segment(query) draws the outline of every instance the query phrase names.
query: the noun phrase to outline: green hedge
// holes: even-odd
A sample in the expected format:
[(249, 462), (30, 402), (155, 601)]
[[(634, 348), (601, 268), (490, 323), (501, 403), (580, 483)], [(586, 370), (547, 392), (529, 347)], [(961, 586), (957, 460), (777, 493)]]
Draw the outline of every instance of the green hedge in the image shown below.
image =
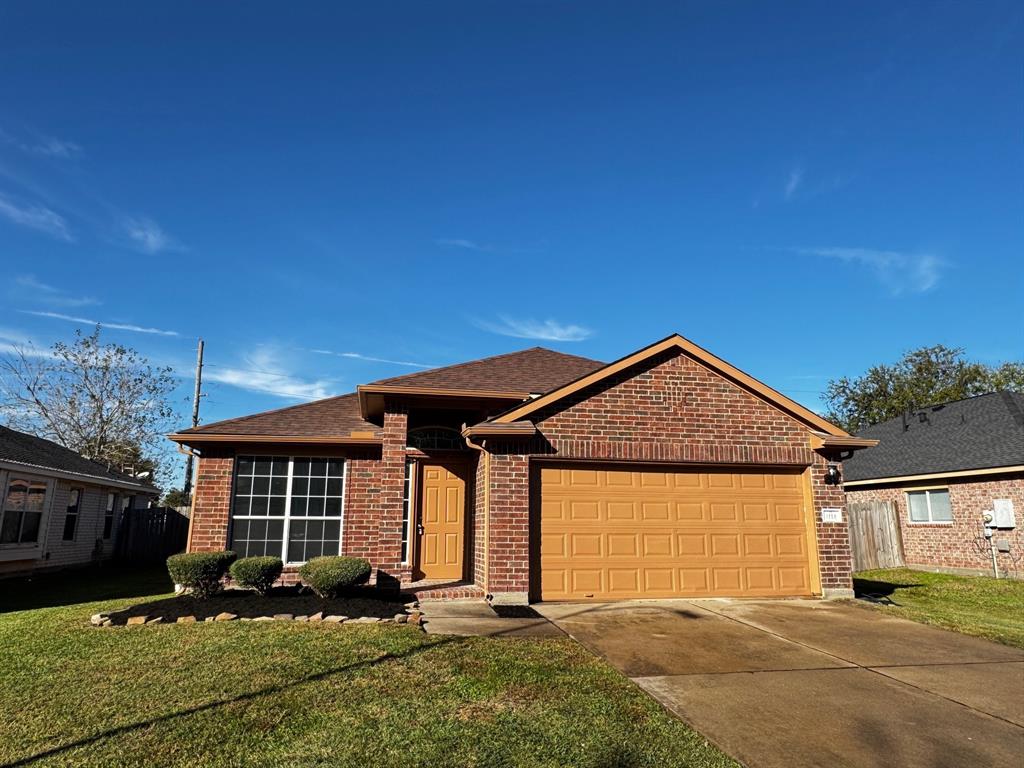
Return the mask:
[(168, 558), (167, 563), (168, 571), (174, 583), (186, 588), (197, 598), (205, 598), (219, 591), (221, 587), (221, 581), (231, 564), (237, 557), (233, 551), (222, 551), (218, 552), (199, 552), (174, 555)]
[(283, 569), (283, 563), (281, 558), (272, 556), (256, 556), (239, 559), (232, 563), (230, 567), (230, 574), (233, 580), (243, 587), (251, 589), (262, 595), (266, 595), (275, 582), (280, 576)]
[(303, 583), (310, 587), (316, 594), (323, 598), (334, 597), (343, 588), (365, 583), (369, 579), (371, 571), (370, 563), (366, 559), (341, 556), (325, 556), (311, 559), (300, 568), (300, 575)]

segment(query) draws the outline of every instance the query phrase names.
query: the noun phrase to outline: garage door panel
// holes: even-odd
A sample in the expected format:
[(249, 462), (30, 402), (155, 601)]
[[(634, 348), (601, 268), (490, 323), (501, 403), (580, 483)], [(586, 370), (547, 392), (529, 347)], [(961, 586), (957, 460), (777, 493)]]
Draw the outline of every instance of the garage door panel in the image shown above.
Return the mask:
[(735, 502), (713, 502), (709, 505), (710, 511), (710, 519), (713, 521), (736, 521), (740, 519), (738, 507), (739, 505)]
[(669, 595), (674, 594), (678, 591), (675, 576), (675, 569), (668, 567), (663, 568), (644, 568), (644, 591), (649, 594), (654, 593)]
[(600, 533), (586, 533), (574, 532), (569, 535), (569, 556), (574, 559), (583, 558), (599, 558), (605, 556), (605, 549), (603, 545), (603, 535)]
[(795, 473), (747, 472), (660, 472), (620, 470), (544, 469), (541, 474), (541, 586), (543, 599), (622, 599), (638, 597), (810, 595), (811, 578), (801, 476)]
[(663, 501), (642, 502), (640, 506), (641, 508), (641, 518), (646, 521), (667, 521), (671, 519), (670, 509), (671, 507), (671, 501), (667, 499)]
[(661, 533), (646, 532), (641, 534), (642, 547), (642, 551), (645, 558), (650, 559), (665, 557), (671, 559), (673, 555), (672, 544), (673, 535), (669, 532)]
[(749, 533), (743, 534), (743, 551), (746, 556), (755, 557), (767, 557), (771, 558), (773, 554), (772, 547), (772, 534), (767, 533)]
[(607, 544), (607, 550), (609, 558), (626, 558), (635, 559), (640, 555), (639, 538), (639, 533), (609, 533), (606, 538)]
[(800, 504), (795, 504), (777, 503), (774, 508), (776, 521), (781, 522), (802, 522), (803, 519), (802, 508)]
[(679, 501), (675, 503), (675, 519), (679, 521), (702, 521), (708, 518), (708, 514), (705, 503), (700, 502), (693, 502)]
[(568, 541), (569, 533), (543, 533), (541, 537), (541, 548), (542, 558), (551, 558), (559, 560), (567, 558), (569, 554)]

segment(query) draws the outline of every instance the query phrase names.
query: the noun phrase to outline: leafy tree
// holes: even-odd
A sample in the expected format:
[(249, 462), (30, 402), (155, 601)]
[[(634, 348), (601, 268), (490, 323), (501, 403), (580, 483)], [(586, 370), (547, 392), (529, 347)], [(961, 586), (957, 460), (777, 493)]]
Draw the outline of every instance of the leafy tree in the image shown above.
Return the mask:
[(874, 366), (863, 375), (855, 378), (844, 377), (829, 381), (824, 398), (828, 408), (826, 418), (854, 434), (863, 427), (893, 418), (909, 410), (1002, 390), (1024, 391), (1024, 362), (1008, 362), (996, 367), (966, 360), (963, 349), (936, 345), (907, 352), (893, 365), (882, 364)]
[(48, 352), (30, 346), (18, 347), (0, 359), (0, 414), (10, 427), (52, 440), (89, 458), (156, 483), (170, 470), (158, 460), (165, 447), (162, 436), (173, 426), (175, 413), (169, 397), (176, 384), (170, 368), (154, 367), (135, 350), (118, 344), (103, 344), (99, 325), (87, 336), (78, 330), (72, 343), (56, 342)]
[(177, 508), (189, 506), (190, 502), (190, 497), (184, 493), (183, 489), (171, 488), (166, 493), (161, 501), (161, 505), (167, 507)]

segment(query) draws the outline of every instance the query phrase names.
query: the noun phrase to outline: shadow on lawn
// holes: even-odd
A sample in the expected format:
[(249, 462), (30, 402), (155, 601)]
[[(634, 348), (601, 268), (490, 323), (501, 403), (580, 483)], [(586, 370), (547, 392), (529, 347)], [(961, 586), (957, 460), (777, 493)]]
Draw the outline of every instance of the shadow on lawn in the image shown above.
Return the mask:
[[(270, 686), (147, 719), (112, 728), (8, 763), (0, 764), (0, 768), (18, 768), (114, 737), (177, 719), (235, 703), (249, 701), (278, 693), (309, 683), (323, 680), (334, 675), (371, 669), (381, 664), (408, 658), (443, 646), (467, 643), (472, 638), (452, 636), (441, 636), (437, 639), (399, 654), (385, 653), (372, 659), (346, 664), (320, 672), (308, 675), (284, 684)], [(626, 765), (614, 757), (605, 764), (611, 766)], [(516, 627), (490, 635), (494, 637), (510, 632), (516, 632)]]
[(7, 579), (0, 582), (0, 613), (70, 605), (108, 600), (164, 595), (173, 591), (173, 585), (164, 566), (148, 567), (135, 567), (112, 564), (48, 572)]
[(856, 597), (878, 603), (898, 605), (891, 597), (897, 590), (925, 586), (917, 583), (902, 584), (859, 578), (854, 575), (853, 584)]

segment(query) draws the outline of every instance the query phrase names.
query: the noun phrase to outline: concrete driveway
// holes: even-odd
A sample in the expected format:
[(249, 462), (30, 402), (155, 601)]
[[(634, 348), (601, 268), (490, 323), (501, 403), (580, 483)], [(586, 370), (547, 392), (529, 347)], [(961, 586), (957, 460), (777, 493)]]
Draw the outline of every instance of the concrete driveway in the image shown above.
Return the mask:
[(768, 601), (711, 600), (707, 601), (652, 601), (605, 604), (543, 604), (534, 607), (568, 634), (610, 662), (667, 707), (741, 762), (754, 767), (835, 766), (899, 766), (903, 767), (1024, 766), (1024, 651), (895, 618), (850, 604), (806, 600)]

